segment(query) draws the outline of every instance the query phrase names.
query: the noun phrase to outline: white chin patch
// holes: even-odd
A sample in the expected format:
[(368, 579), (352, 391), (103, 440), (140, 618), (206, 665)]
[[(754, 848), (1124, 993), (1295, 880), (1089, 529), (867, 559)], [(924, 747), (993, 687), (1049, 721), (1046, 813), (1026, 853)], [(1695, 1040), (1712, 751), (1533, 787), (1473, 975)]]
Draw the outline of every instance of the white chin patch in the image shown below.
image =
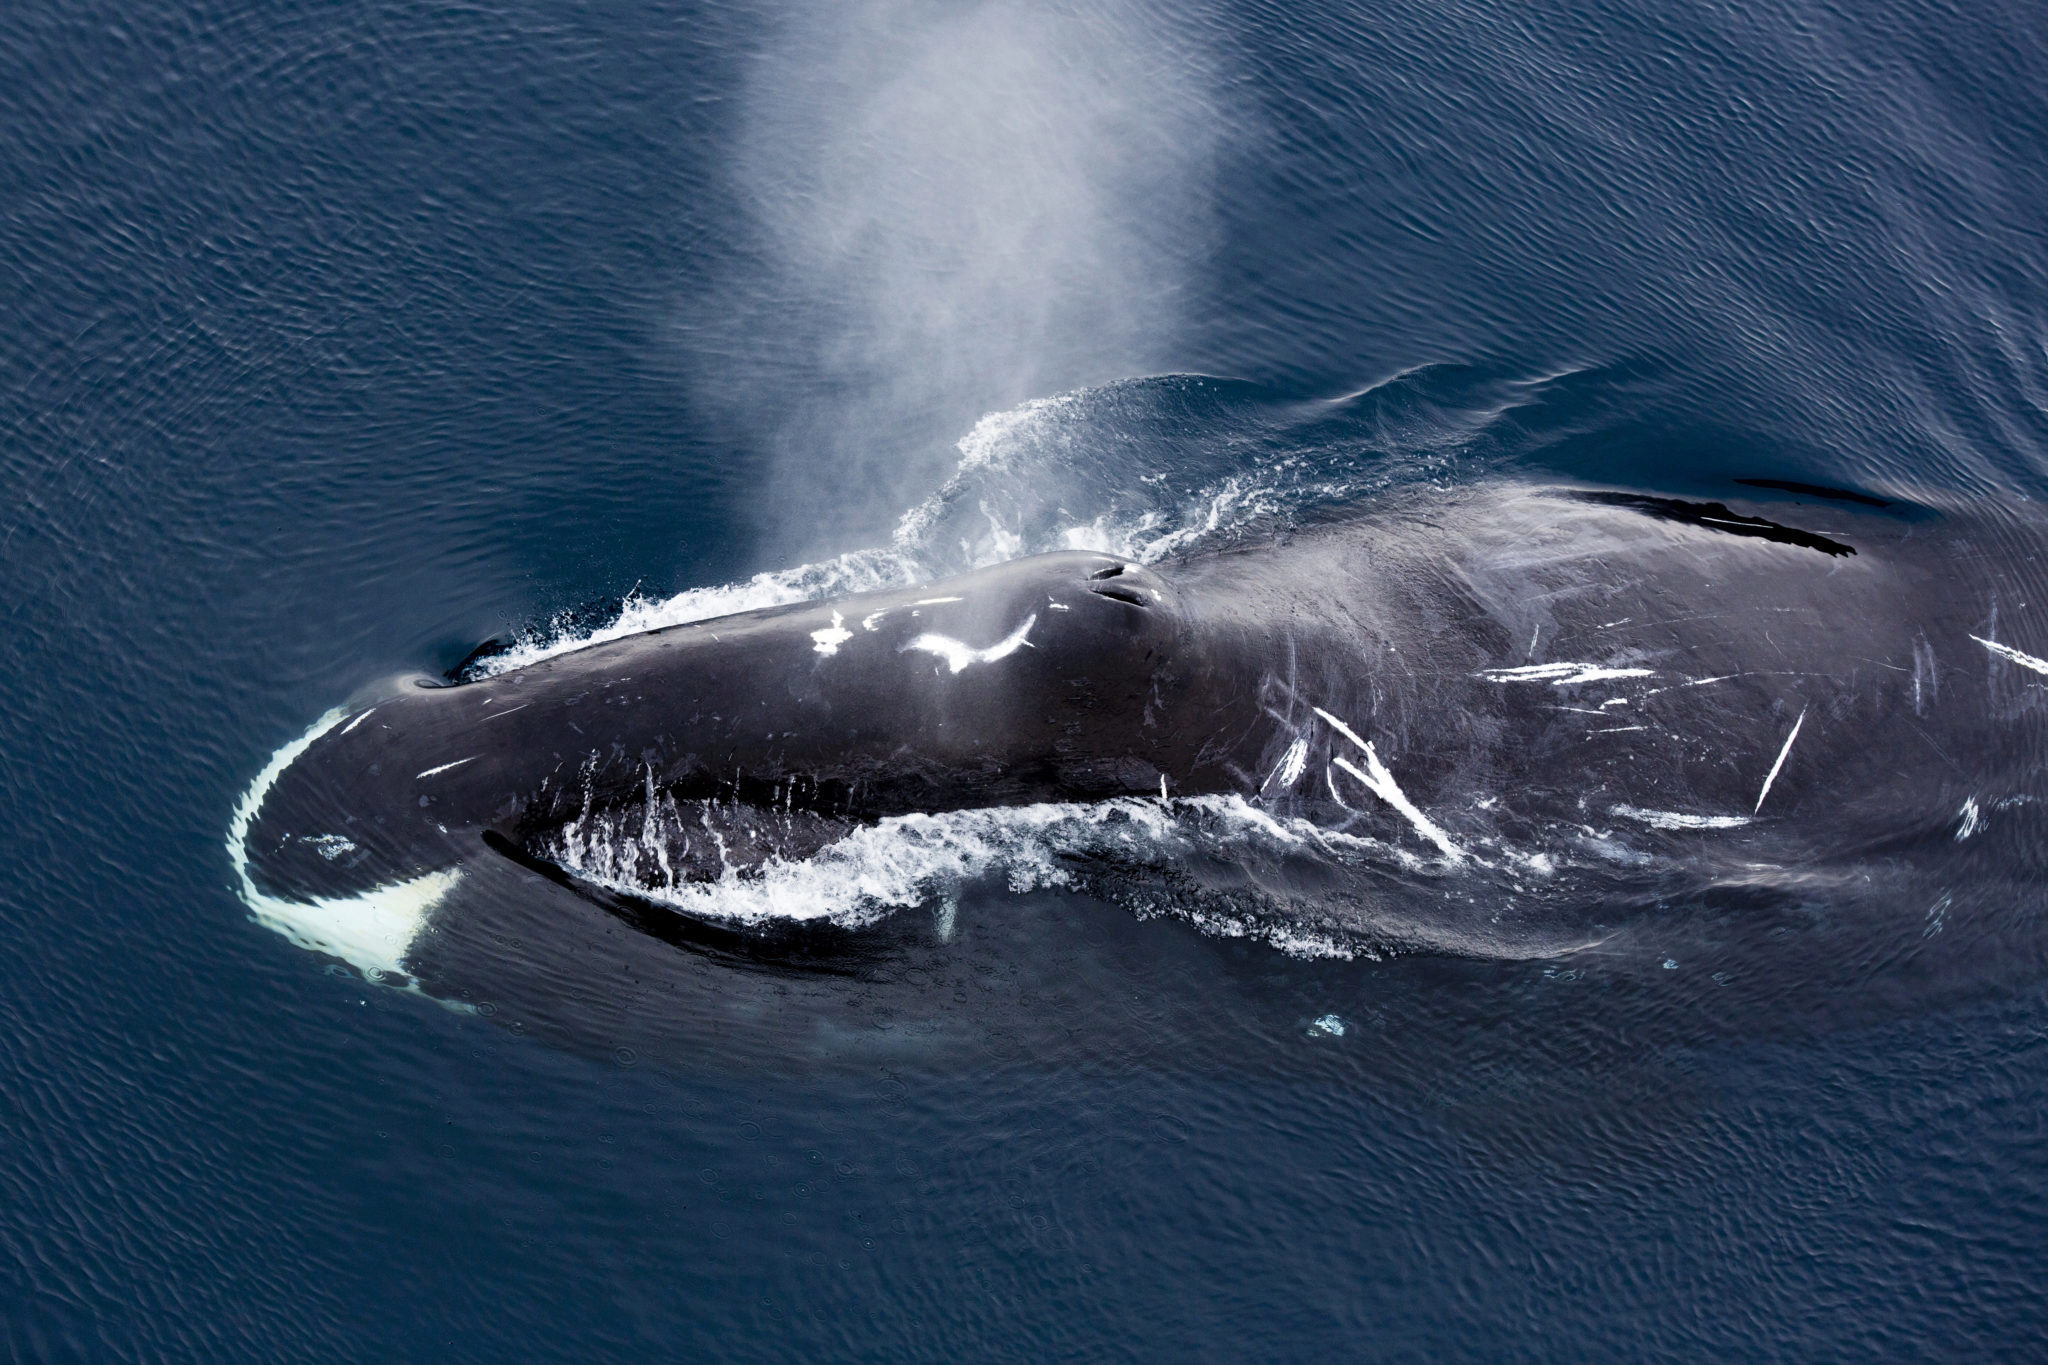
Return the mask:
[(450, 868), (352, 896), (298, 901), (269, 895), (258, 888), (250, 875), (246, 845), (250, 825), (275, 781), (310, 745), (348, 713), (337, 709), (321, 717), (304, 735), (277, 751), (244, 793), (231, 818), (226, 849), (238, 879), (240, 896), (258, 922), (281, 934), (301, 948), (339, 958), (373, 980), (407, 976), (406, 958), (436, 907), (460, 879), (460, 871)]
[(244, 897), (257, 921), (305, 949), (339, 958), (373, 980), (410, 974), (405, 959), (436, 907), (461, 878), (459, 870), (447, 869), (349, 897), (298, 902), (259, 894)]

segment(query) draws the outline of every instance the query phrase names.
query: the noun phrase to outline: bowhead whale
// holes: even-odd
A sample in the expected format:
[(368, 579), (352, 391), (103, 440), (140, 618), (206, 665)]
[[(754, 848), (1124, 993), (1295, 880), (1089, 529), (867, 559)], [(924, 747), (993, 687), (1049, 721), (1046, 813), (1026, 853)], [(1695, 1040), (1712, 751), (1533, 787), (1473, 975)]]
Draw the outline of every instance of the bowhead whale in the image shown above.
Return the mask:
[[(1354, 514), (1150, 566), (1079, 550), (1021, 559), (925, 586), (745, 613), (621, 638), (457, 685), (401, 680), (281, 754), (244, 801), (232, 842), (246, 895), (261, 917), (307, 943), (417, 978), (458, 930), (437, 915), (462, 878), (543, 877), (578, 889), (639, 931), (721, 951), (833, 954), (861, 937), (843, 926), (827, 946), (692, 911), (684, 892), (803, 863), (887, 822), (1012, 808), (1186, 824), (1209, 832), (1179, 846), (1108, 835), (1064, 854), (1085, 871), (1130, 861), (1201, 894), (1264, 907), (1316, 943), (1560, 952), (1619, 912), (1731, 887), (1826, 899), (1892, 885), (1934, 934), (1971, 856), (1988, 879), (1986, 830), (2030, 817), (2048, 707), (2048, 614), (2036, 605), (2040, 542), (2019, 518), (1990, 521), (1796, 485), (1709, 502), (1590, 487), (1503, 482), (1395, 496)], [(1995, 875), (2024, 886), (2034, 862), (2032, 834), (2002, 844)], [(467, 915), (514, 914), (502, 894)]]

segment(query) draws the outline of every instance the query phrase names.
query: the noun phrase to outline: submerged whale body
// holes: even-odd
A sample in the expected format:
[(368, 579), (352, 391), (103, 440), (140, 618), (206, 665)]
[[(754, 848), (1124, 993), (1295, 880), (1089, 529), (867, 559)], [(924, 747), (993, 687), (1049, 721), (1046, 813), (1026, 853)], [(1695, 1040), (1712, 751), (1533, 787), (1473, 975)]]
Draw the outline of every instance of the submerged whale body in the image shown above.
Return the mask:
[[(400, 685), (283, 753), (243, 806), (235, 851), (256, 913), (308, 945), (434, 985), (431, 963), (482, 922), (525, 943), (559, 914), (504, 888), (558, 882), (632, 934), (738, 960), (834, 965), (889, 937), (882, 911), (948, 892), (899, 864), (1002, 875), (1002, 841), (1029, 846), (1037, 880), (1178, 901), (1213, 924), (1331, 953), (1419, 946), (1478, 956), (1551, 954), (1601, 940), (1629, 911), (1738, 893), (1759, 904), (1874, 904), (1922, 938), (1940, 932), (1962, 885), (2028, 884), (2048, 682), (2048, 615), (2034, 606), (2038, 544), (2024, 528), (1829, 497), (1734, 507), (1627, 492), (1501, 483), (1396, 498), (1347, 519), (1150, 567), (1087, 551), (1035, 556), (924, 587), (758, 611), (648, 632), (453, 686)], [(463, 880), (499, 887), (456, 914)], [(799, 884), (790, 871), (823, 863), (846, 874)]]

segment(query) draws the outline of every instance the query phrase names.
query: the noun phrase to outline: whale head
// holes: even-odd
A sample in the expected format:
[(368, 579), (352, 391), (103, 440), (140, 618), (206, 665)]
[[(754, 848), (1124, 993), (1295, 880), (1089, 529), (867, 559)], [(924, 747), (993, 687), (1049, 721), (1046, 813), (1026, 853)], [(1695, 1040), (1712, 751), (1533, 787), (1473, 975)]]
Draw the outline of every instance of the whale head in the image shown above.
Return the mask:
[(414, 887), (417, 902), (474, 859), (506, 857), (619, 886), (653, 889), (742, 875), (771, 860), (804, 858), (863, 824), (904, 813), (1157, 793), (1186, 779), (1161, 766), (1183, 696), (1201, 687), (1204, 671), (1179, 594), (1152, 570), (1107, 555), (1073, 552), (1023, 559), (929, 586), (768, 609), (670, 627), (565, 652), (470, 683), (398, 679), (369, 704), (334, 714), (278, 760), (245, 804), (233, 850), (250, 894), (289, 904), (337, 903)]

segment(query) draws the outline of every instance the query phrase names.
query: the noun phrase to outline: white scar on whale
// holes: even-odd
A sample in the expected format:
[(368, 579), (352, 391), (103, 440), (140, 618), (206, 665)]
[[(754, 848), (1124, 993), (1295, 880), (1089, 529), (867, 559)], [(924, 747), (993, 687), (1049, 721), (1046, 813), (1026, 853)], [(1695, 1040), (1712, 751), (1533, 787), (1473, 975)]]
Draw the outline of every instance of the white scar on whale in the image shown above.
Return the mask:
[(1803, 708), (1778, 755), (1765, 780), (1752, 813), (1760, 812), (1761, 807), (1793, 746), (1804, 720), (1807, 708)]
[(1462, 861), (1466, 855), (1445, 832), (1425, 815), (1402, 792), (1370, 742), (1363, 741), (1345, 722), (1317, 706), (1315, 712), (1346, 738), (1362, 749), (1368, 767), (1363, 771), (1345, 758), (1337, 757), (1333, 762), (1359, 780), (1370, 790), (1408, 819), (1418, 832), (1454, 862)]
[(1654, 670), (1642, 668), (1611, 668), (1587, 663), (1562, 662), (1483, 670), (1473, 676), (1497, 683), (1526, 682), (1545, 682), (1561, 687), (1599, 681), (1652, 676)]
[(1027, 638), (1037, 619), (1035, 612), (1009, 635), (995, 645), (978, 650), (950, 637), (931, 633), (922, 634), (904, 646), (900, 652), (918, 651), (937, 655), (946, 663), (952, 673), (957, 674), (972, 664), (999, 661), (1029, 643)]
[(1985, 646), (1989, 650), (1998, 655), (2044, 675), (2048, 675), (2048, 661), (2003, 644), (1976, 636), (1972, 634), (1970, 638)]
[(1707, 816), (1643, 809), (1623, 804), (1610, 807), (1610, 814), (1642, 822), (1656, 828), (1670, 830), (1699, 830), (1739, 828), (1751, 824), (1751, 817), (1733, 816)]
[(1261, 787), (1262, 791), (1277, 779), (1283, 791), (1292, 787), (1301, 775), (1305, 767), (1308, 747), (1306, 739), (1297, 738), (1287, 749), (1278, 764)]
[(829, 657), (836, 654), (841, 644), (852, 637), (852, 632), (844, 628), (844, 617), (838, 610), (833, 609), (831, 626), (810, 633), (810, 637), (814, 642), (814, 649), (818, 654)]

